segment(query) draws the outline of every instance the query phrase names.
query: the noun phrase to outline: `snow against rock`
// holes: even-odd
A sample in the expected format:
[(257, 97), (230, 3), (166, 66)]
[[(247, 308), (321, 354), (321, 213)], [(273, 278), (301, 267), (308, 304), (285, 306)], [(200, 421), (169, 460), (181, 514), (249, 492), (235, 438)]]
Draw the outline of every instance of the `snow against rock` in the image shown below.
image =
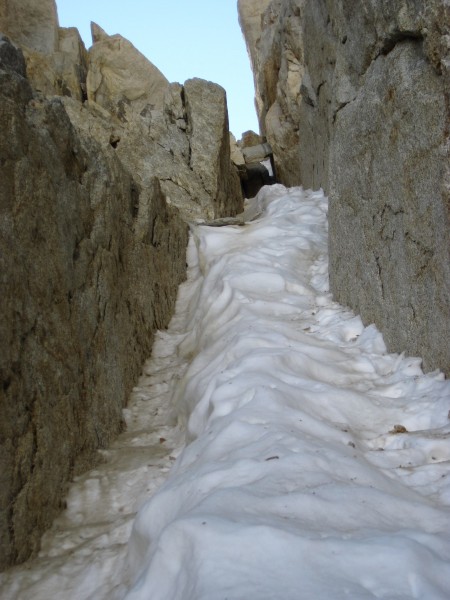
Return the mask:
[(176, 314), (168, 331), (161, 333), (126, 414), (128, 430), (105, 456), (106, 462), (74, 483), (68, 498), (68, 509), (46, 538), (39, 562), (3, 576), (2, 598), (40, 599), (213, 600), (405, 599), (446, 600), (450, 592), (450, 385), (439, 372), (423, 374), (419, 359), (387, 353), (381, 333), (332, 300), (328, 290), (327, 249), (327, 200), (322, 193), (276, 185), (262, 190), (257, 198), (247, 203), (243, 226), (193, 227), (188, 253), (189, 280), (181, 286)]
[(449, 390), (449, 383), (438, 373), (422, 374), (419, 359), (387, 354), (381, 334), (332, 300), (328, 290), (326, 221), (327, 201), (323, 194), (277, 186), (264, 189), (248, 209), (246, 227), (195, 228), (190, 245), (191, 278), (197, 282), (186, 312), (186, 333), (177, 350), (189, 365), (174, 394), (178, 413), (183, 417), (189, 441), (162, 488), (139, 512), (132, 532), (129, 557), (134, 576), (138, 578), (126, 600), (298, 599), (379, 598), (448, 598), (450, 584)]

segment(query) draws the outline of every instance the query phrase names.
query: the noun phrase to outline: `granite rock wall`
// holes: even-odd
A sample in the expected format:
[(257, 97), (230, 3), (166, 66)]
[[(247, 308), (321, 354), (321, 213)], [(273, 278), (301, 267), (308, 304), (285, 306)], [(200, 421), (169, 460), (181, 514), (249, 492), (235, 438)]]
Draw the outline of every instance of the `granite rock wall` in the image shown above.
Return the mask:
[(240, 22), (247, 39), (254, 72), (261, 129), (272, 146), (279, 178), (284, 184), (326, 189), (330, 199), (330, 286), (336, 300), (356, 310), (366, 323), (375, 322), (383, 333), (389, 349), (422, 357), (425, 370), (439, 369), (450, 375), (450, 234), (449, 221), (450, 199), (450, 42), (450, 6), (443, 0), (366, 0), (356, 3), (351, 0), (274, 0), (261, 8), (259, 19), (247, 17), (255, 1), (239, 0)]
[[(173, 310), (179, 284), (185, 276), (189, 222), (236, 214), (243, 207), (238, 175), (231, 161), (225, 91), (218, 85), (200, 80), (173, 85), (128, 42), (119, 36), (110, 36), (94, 25), (94, 46), (87, 52), (75, 29), (59, 29), (54, 1), (8, 0), (0, 5), (0, 28), (10, 36), (0, 35), (0, 288), (0, 540), (0, 569), (25, 560), (39, 549), (40, 537), (63, 505), (67, 484), (73, 475), (95, 464), (97, 448), (104, 448), (123, 428), (122, 410), (144, 362), (151, 352), (153, 332), (168, 325)], [(124, 77), (123, 64), (138, 63), (139, 69)]]
[(94, 140), (75, 131), (59, 98), (34, 98), (28, 81), (17, 72), (1, 70), (0, 126), (3, 133), (0, 143), (1, 186), (0, 191), (1, 230), (0, 243), (1, 300), (0, 419), (0, 504), (1, 566), (24, 560), (38, 548), (40, 535), (60, 509), (66, 484), (73, 473), (90, 465), (96, 448), (106, 446), (122, 428), (122, 410), (144, 359), (150, 354), (153, 330), (166, 326), (172, 312), (178, 284), (183, 280), (187, 227), (175, 210), (167, 206), (156, 177), (153, 186), (142, 190), (118, 160), (112, 148), (107, 153)]

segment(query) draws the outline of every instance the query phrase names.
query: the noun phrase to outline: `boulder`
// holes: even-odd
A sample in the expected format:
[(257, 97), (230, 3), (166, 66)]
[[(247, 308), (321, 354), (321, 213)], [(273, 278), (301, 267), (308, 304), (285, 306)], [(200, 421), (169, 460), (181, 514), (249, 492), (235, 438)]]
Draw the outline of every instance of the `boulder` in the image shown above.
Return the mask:
[(449, 201), (450, 191), (450, 118), (448, 99), (450, 92), (450, 8), (446, 0), (431, 0), (426, 3), (398, 0), (388, 2), (339, 0), (333, 3), (322, 0), (274, 0), (261, 6), (258, 21), (253, 0), (239, 0), (240, 19), (250, 52), (256, 84), (256, 95), (261, 130), (273, 148), (278, 180), (285, 184), (325, 189), (330, 198), (330, 283), (335, 299), (359, 312), (366, 323), (375, 322), (384, 334), (390, 350), (422, 356), (425, 370), (438, 368), (450, 375), (450, 272)]
[(230, 155), (232, 163), (239, 169), (240, 167), (245, 166), (245, 161), (244, 156), (242, 152), (241, 147), (238, 143), (234, 135), (230, 131)]
[(271, 146), (266, 142), (264, 142), (254, 146), (245, 146), (242, 150), (243, 155), (247, 164), (257, 162), (263, 161), (272, 155), (272, 150)]
[(237, 143), (233, 135), (230, 136), (231, 149), (231, 157), (233, 164), (237, 167), (243, 193), (245, 198), (253, 198), (264, 185), (270, 185), (276, 183), (275, 171), (271, 146), (265, 141), (263, 137), (252, 131), (247, 131), (242, 134), (242, 139)]
[(97, 24), (91, 23), (93, 44), (89, 51), (89, 63), (87, 79), (87, 94), (89, 103), (96, 103), (123, 122), (129, 121), (144, 110), (162, 109), (164, 96), (169, 84), (164, 75), (127, 40), (118, 34), (109, 36)]

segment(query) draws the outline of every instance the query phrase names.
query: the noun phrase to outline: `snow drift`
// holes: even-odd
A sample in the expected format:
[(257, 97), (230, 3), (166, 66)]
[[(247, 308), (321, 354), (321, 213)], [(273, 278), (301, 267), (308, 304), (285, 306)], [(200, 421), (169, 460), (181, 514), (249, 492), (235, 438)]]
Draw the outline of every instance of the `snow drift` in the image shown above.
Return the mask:
[(326, 221), (327, 201), (322, 193), (277, 186), (263, 189), (247, 208), (245, 227), (195, 227), (189, 249), (190, 278), (180, 295), (178, 309), (187, 330), (177, 350), (189, 365), (175, 390), (177, 413), (184, 419), (189, 442), (159, 492), (142, 507), (134, 524), (128, 558), (135, 582), (126, 600), (310, 599), (420, 598), (445, 600), (450, 590), (450, 576), (449, 385), (440, 373), (422, 374), (420, 360), (387, 353), (381, 334), (332, 300), (328, 290)]

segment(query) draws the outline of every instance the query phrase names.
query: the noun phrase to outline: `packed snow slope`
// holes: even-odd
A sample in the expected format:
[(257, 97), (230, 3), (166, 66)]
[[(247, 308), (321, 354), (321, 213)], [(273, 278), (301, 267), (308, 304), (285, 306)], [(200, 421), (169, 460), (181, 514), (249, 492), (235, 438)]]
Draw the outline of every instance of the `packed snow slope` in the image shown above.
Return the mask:
[(359, 318), (332, 301), (328, 289), (326, 219), (327, 201), (323, 194), (277, 186), (263, 189), (247, 211), (247, 225), (221, 228), (196, 227), (190, 245), (190, 301), (186, 310), (186, 333), (177, 350), (190, 363), (174, 394), (178, 413), (184, 417), (189, 441), (160, 491), (141, 509), (134, 524), (129, 551), (130, 564), (136, 581), (126, 600), (263, 600), (403, 598), (446, 599), (450, 598), (450, 461), (450, 384), (438, 373), (423, 375), (418, 359), (388, 354), (380, 334), (373, 326), (364, 328)]
[(450, 384), (439, 372), (422, 374), (419, 359), (387, 354), (381, 333), (332, 300), (328, 290), (327, 255), (327, 201), (322, 193), (278, 186), (266, 187), (246, 207), (243, 226), (194, 226), (188, 251), (189, 278), (181, 287), (175, 316), (167, 332), (161, 332), (125, 415), (129, 429), (103, 456), (104, 462), (75, 482), (67, 498), (68, 509), (45, 537), (39, 560), (3, 575), (0, 585), (1, 600), (236, 600), (337, 600), (396, 599), (449, 600), (450, 591)]

